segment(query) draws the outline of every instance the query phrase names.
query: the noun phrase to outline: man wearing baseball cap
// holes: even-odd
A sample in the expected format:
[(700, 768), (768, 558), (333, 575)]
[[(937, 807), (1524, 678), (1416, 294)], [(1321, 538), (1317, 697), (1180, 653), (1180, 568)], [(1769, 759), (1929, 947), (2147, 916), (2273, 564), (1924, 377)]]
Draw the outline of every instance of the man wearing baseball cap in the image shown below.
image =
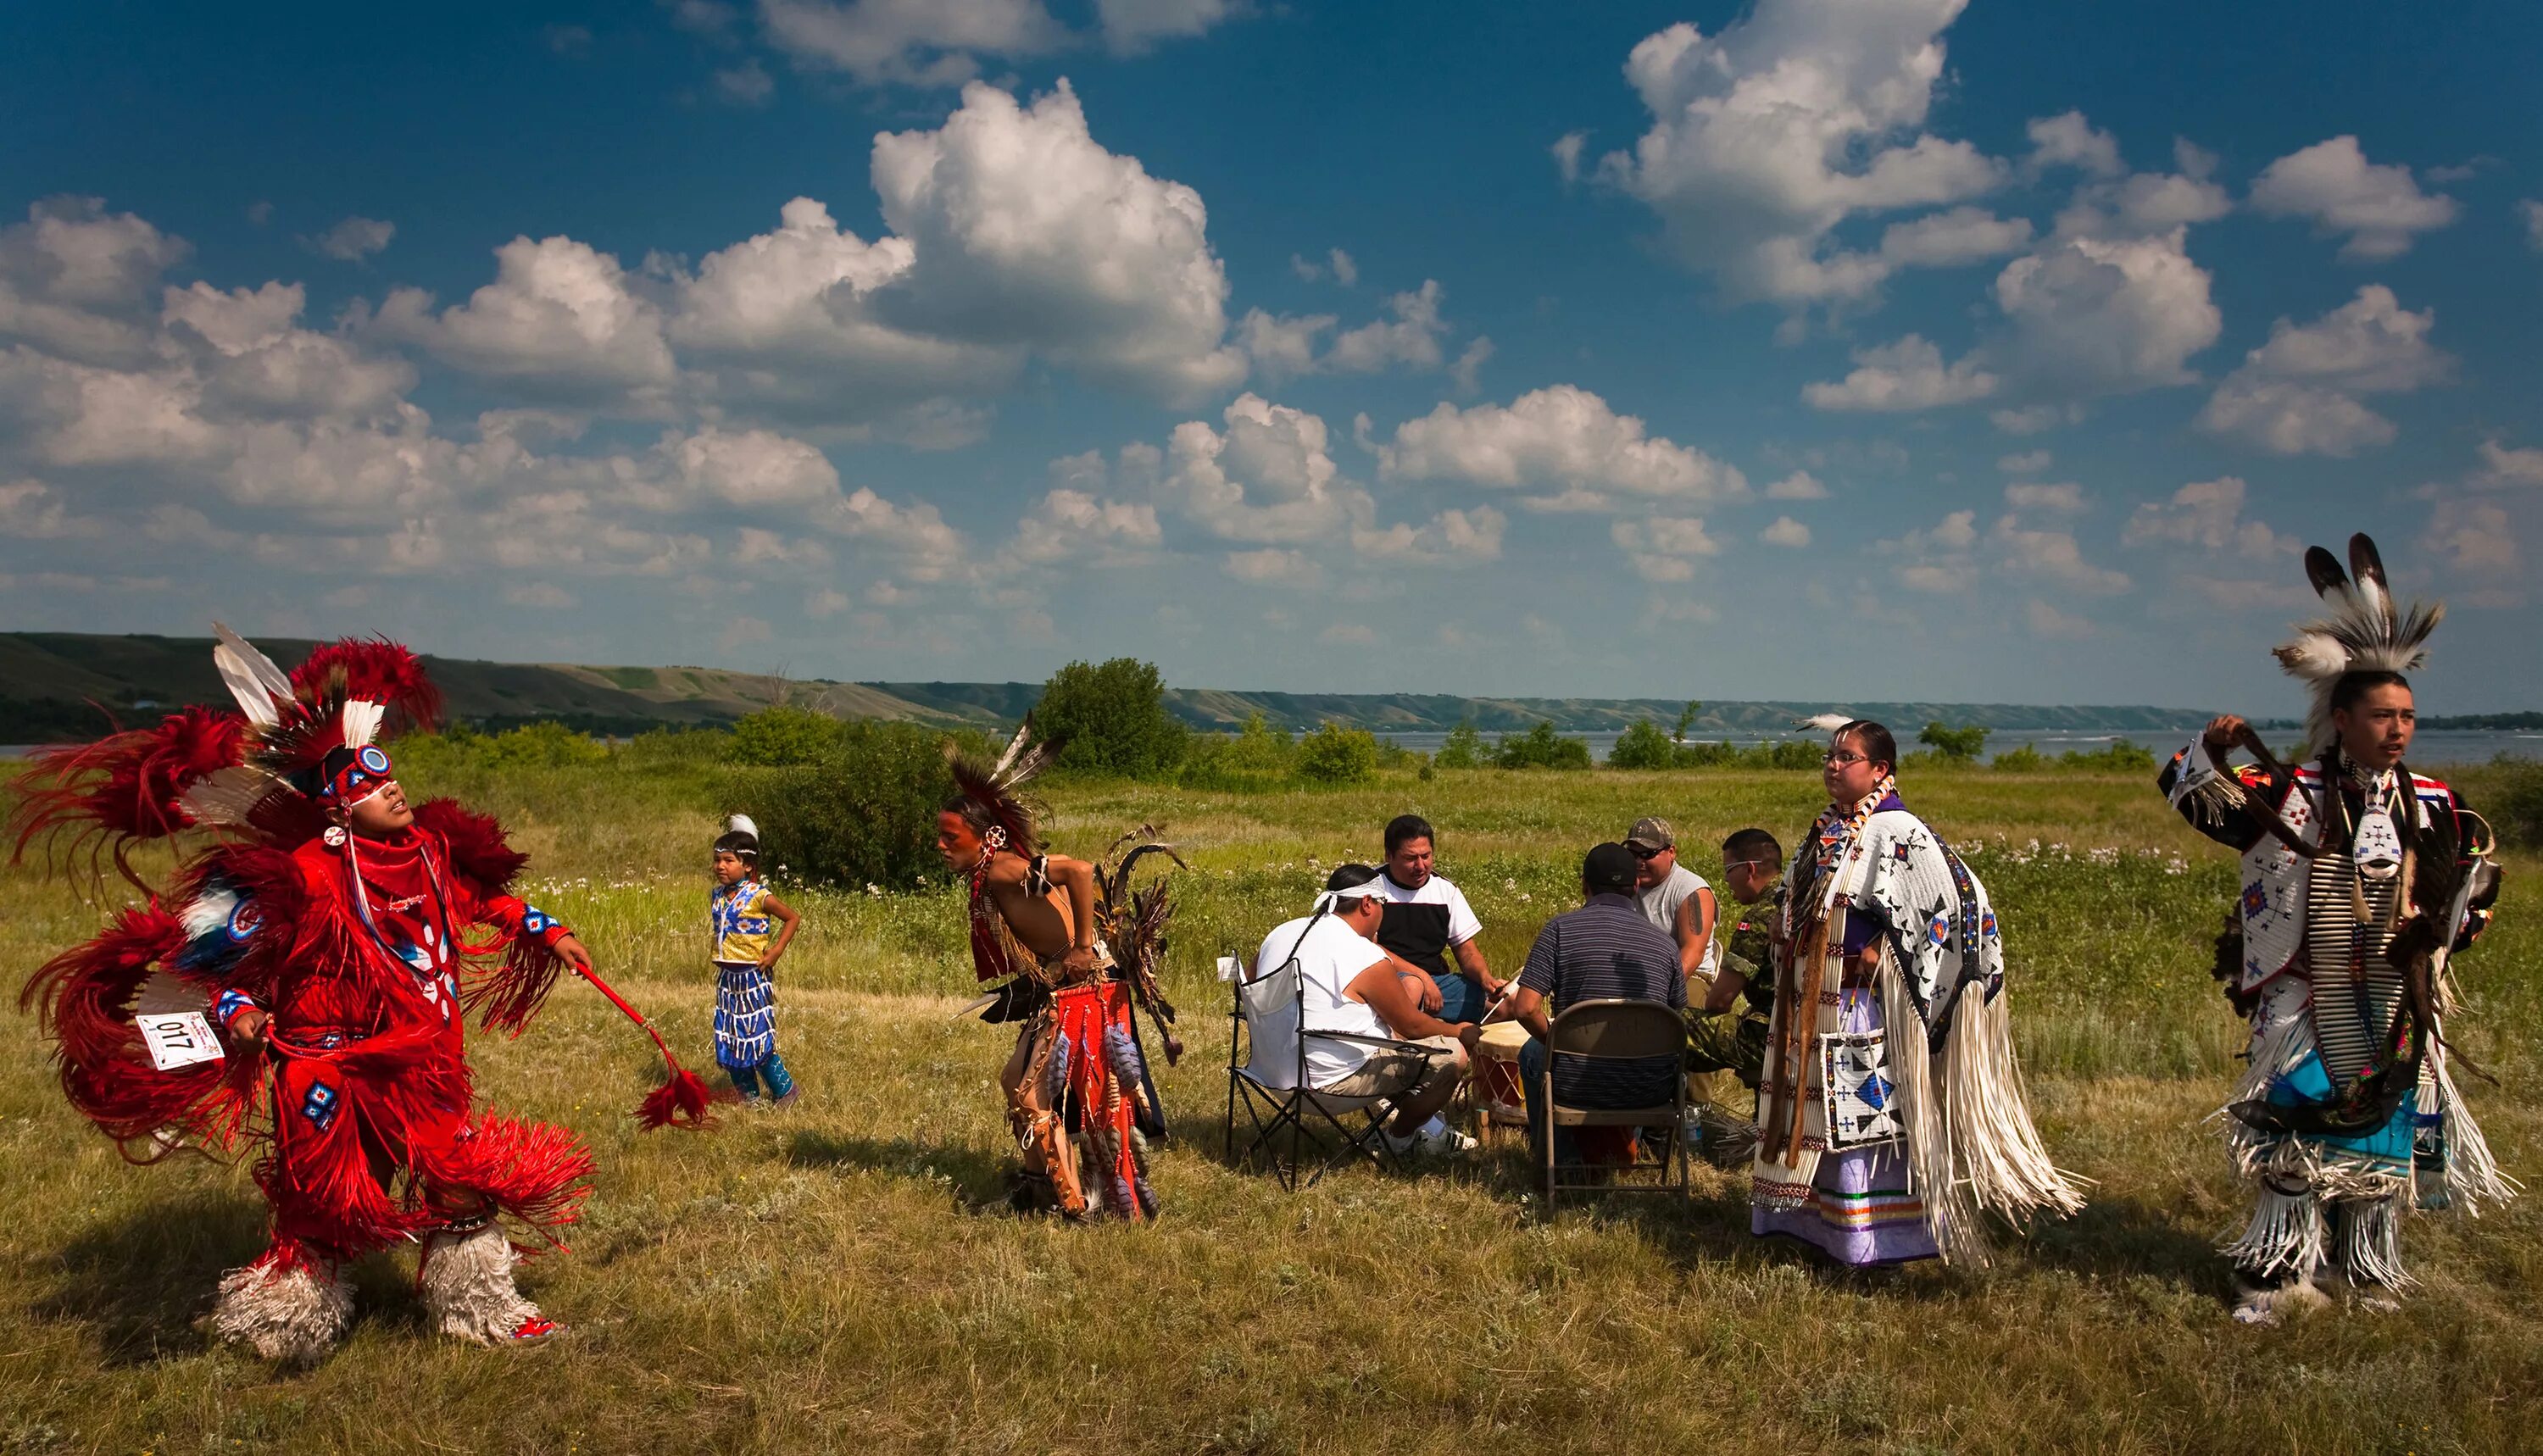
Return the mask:
[(1714, 940), (1718, 912), (1716, 895), (1701, 878), (1678, 862), (1672, 825), (1665, 819), (1648, 815), (1636, 821), (1623, 844), (1637, 863), (1634, 898), (1642, 915), (1675, 942), (1682, 975), (1689, 981), (1689, 1001), (1700, 1001), (1717, 972), (1718, 953)]

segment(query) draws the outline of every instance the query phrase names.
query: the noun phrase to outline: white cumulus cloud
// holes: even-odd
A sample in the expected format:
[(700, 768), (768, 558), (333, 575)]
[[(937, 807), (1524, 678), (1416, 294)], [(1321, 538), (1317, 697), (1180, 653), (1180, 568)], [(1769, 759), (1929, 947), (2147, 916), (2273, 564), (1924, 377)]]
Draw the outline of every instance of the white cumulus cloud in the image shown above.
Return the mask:
[(875, 139), (872, 174), (886, 222), (915, 250), (914, 264), (887, 296), (895, 323), (980, 344), (1033, 346), (1053, 360), (1102, 382), (1121, 384), (1175, 402), (1233, 388), (1247, 373), (1244, 354), (1225, 343), (1228, 279), (1206, 237), (1206, 208), (1193, 188), (1150, 176), (1136, 158), (1111, 153), (1093, 139), (1077, 96), (1064, 80), (1027, 107), (994, 86), (966, 85), (962, 107), (937, 129), (886, 133)]
[(1400, 423), (1391, 441), (1376, 446), (1381, 478), (1412, 481), (1461, 481), (1495, 489), (1523, 489), (1699, 501), (1745, 493), (1741, 474), (1700, 450), (1649, 433), (1641, 419), (1616, 413), (1598, 395), (1572, 385), (1561, 385), (1524, 394), (1506, 406), (1487, 404), (1463, 409), (1443, 402), (1429, 415)]
[[(1655, 122), (1630, 153), (1613, 153), (1600, 162), (1599, 177), (1646, 202), (1659, 216), (1669, 248), (1689, 266), (1715, 274), (1727, 296), (1804, 303), (1860, 298), (1879, 285), (1893, 265), (1877, 253), (1844, 251), (1830, 236), (1849, 217), (1959, 202), (1997, 187), (2005, 168), (1965, 141), (1948, 140), (1925, 128), (1946, 56), (1940, 34), (1958, 18), (1966, 0), (1867, 0), (1840, 6), (1817, 0), (1761, 0), (1754, 10), (1709, 38), (1688, 22), (1653, 34), (1634, 47), (1625, 70)], [(1578, 146), (1557, 150), (1558, 165), (1577, 165)]]
[(2343, 134), (2275, 160), (2255, 181), (2250, 192), (2253, 205), (2266, 214), (2309, 218), (2323, 235), (2347, 235), (2340, 257), (2352, 261), (2381, 261), (2407, 253), (2420, 234), (2448, 226), (2458, 214), (2457, 203), (2448, 195), (2424, 193), (2407, 166), (2369, 163), (2355, 136)]
[(2306, 326), (2278, 318), (2267, 343), (2249, 352), (2243, 364), (2222, 381), (2197, 420), (2201, 429), (2233, 437), (2273, 453), (2344, 456), (2391, 442), (2397, 432), (2392, 422), (2363, 404), (2360, 395), (2413, 391), (2445, 378), (2452, 359), (2429, 343), (2434, 311), (2403, 310), (2389, 287), (2368, 284), (2350, 302)]

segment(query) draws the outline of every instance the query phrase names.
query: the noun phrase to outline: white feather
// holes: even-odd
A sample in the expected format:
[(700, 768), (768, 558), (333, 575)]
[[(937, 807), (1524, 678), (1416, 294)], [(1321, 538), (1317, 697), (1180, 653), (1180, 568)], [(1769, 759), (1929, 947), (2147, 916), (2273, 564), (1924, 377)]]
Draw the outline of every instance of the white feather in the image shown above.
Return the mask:
[(288, 678), (269, 658), (221, 623), (215, 622), (214, 663), (229, 691), (251, 723), (261, 729), (279, 726), (276, 699), (287, 701), (293, 696)]
[(1796, 727), (1796, 730), (1807, 728), (1830, 733), (1853, 720), (1849, 714), (1831, 712), (1818, 715), (1801, 721)]
[(2307, 630), (2299, 633), (2296, 639), (2276, 650), (2276, 654), (2287, 673), (2309, 681), (2337, 677), (2350, 668), (2350, 651), (2340, 640), (2327, 632)]
[(348, 747), (358, 747), (375, 741), (385, 711), (381, 704), (351, 698), (345, 703), (341, 717), (345, 744)]
[(226, 927), (239, 901), (239, 894), (225, 886), (208, 885), (185, 907), (181, 918), (189, 939), (196, 939)]
[(734, 813), (728, 816), (726, 827), (728, 832), (746, 834), (755, 839), (760, 835), (755, 822), (748, 814)]

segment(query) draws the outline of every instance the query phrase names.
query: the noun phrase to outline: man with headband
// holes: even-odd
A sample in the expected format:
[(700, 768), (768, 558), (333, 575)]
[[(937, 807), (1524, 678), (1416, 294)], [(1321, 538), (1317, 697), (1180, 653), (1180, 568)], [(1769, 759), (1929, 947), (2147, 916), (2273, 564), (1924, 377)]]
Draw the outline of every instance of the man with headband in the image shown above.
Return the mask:
[[(1267, 935), (1255, 962), (1255, 979), (1273, 974), (1294, 958), (1299, 964), (1305, 1005), (1303, 1027), (1307, 1036), (1306, 1072), (1311, 1087), (1340, 1096), (1381, 1096), (1393, 1099), (1394, 1114), (1383, 1131), (1397, 1154), (1455, 1151), (1472, 1144), (1453, 1133), (1423, 1135), (1423, 1126), (1447, 1105), (1465, 1071), (1479, 1033), (1473, 1022), (1445, 1023), (1421, 1010), (1422, 974), (1406, 968), (1374, 941), (1389, 901), (1380, 870), (1364, 865), (1346, 865), (1333, 872), (1312, 915), (1285, 922)], [(1380, 1038), (1410, 1044), (1385, 1048), (1340, 1037)]]

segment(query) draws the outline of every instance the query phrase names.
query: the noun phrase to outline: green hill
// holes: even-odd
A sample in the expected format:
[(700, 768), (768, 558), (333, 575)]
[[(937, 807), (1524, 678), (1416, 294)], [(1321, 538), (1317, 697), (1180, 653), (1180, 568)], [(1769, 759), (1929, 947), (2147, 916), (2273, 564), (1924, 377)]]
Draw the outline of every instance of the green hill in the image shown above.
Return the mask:
[[(630, 733), (656, 727), (722, 725), (777, 701), (795, 702), (845, 717), (989, 727), (1018, 722), (1040, 694), (1038, 683), (856, 682), (798, 680), (706, 667), (507, 663), (426, 656), (451, 716), (493, 729), (533, 721), (557, 721), (589, 732)], [(186, 704), (228, 701), (210, 661), (211, 639), (54, 633), (0, 634), (0, 742), (57, 741), (94, 735), (107, 725), (101, 708), (127, 725)], [(1468, 720), (1487, 732), (1520, 731), (1544, 721), (1567, 732), (1617, 731), (1641, 720), (1671, 726), (1683, 705), (1676, 699), (1470, 698), (1432, 694), (1312, 694), (1175, 688), (1167, 706), (1187, 723), (1206, 730), (1233, 730), (1255, 714), (1283, 728), (1309, 728), (1328, 721), (1384, 733), (1444, 731)], [(1836, 710), (1879, 719), (1907, 731), (1933, 720), (2004, 729), (2101, 728), (2148, 733), (2188, 731), (2205, 719), (2196, 710), (2118, 706), (2055, 707), (1922, 703), (1708, 701), (1690, 730), (1697, 736), (1758, 736), (1784, 731), (1805, 716)], [(298, 662), (312, 643), (270, 638), (258, 644), (282, 664)]]

